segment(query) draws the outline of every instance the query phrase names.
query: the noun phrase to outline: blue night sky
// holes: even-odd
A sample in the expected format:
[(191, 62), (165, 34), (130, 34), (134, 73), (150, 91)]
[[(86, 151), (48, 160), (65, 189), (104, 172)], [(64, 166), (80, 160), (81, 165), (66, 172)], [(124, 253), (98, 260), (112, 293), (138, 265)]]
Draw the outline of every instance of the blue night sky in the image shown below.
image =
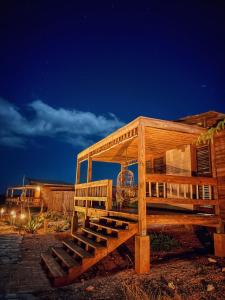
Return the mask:
[[(76, 154), (84, 148), (140, 115), (172, 120), (183, 116), (211, 110), (225, 112), (225, 1), (158, 1), (117, 1), (113, 0), (95, 1), (47, 1), (19, 1), (1, 0), (0, 5), (0, 177), (0, 191), (4, 191), (8, 184), (20, 184), (24, 174), (30, 177), (74, 182)], [(111, 166), (97, 164), (93, 179), (108, 178), (112, 176)]]

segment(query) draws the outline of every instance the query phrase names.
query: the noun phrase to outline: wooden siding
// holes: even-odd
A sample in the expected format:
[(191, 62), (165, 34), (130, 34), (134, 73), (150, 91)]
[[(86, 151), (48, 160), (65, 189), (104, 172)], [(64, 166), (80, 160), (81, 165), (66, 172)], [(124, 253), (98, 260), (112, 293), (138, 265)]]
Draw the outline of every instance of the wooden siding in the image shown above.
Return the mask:
[(47, 206), (48, 210), (51, 210), (61, 212), (71, 212), (73, 211), (74, 201), (74, 191), (51, 191), (48, 193), (48, 197), (45, 200), (45, 205)]
[(218, 193), (219, 201), (220, 213), (223, 221), (225, 221), (225, 130), (224, 130), (214, 137), (215, 157), (215, 164), (217, 173), (218, 183)]

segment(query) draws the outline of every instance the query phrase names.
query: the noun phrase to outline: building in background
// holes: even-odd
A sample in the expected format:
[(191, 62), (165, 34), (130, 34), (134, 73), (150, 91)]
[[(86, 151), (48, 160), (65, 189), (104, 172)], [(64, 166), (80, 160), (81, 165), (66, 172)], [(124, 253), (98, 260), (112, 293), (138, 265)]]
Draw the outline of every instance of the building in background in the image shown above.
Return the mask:
[(9, 205), (20, 205), (34, 207), (41, 207), (46, 208), (50, 210), (61, 211), (72, 211), (73, 205), (74, 189), (74, 185), (68, 183), (56, 181), (48, 180), (42, 180), (26, 178), (24, 185), (18, 186), (12, 186), (7, 188), (6, 195), (6, 203)]

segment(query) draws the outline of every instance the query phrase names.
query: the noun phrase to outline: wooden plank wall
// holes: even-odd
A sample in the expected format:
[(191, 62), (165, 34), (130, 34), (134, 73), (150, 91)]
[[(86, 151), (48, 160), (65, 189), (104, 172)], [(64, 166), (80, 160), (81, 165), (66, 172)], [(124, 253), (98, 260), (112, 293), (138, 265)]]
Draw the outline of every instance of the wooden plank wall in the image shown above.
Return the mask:
[(46, 207), (47, 205), (48, 210), (51, 210), (61, 212), (71, 212), (73, 211), (74, 201), (74, 191), (51, 191), (48, 196), (49, 196), (45, 201)]
[(220, 210), (221, 216), (223, 221), (225, 221), (225, 129), (218, 134), (216, 134), (214, 138), (215, 156), (215, 163), (217, 172), (218, 182), (218, 194)]

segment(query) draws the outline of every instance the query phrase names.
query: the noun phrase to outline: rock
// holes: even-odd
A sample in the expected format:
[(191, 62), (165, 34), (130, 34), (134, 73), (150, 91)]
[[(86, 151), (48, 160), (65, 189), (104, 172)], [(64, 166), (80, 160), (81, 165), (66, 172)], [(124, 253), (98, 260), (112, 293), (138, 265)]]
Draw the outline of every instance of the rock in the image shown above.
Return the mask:
[(216, 289), (215, 288), (213, 285), (213, 284), (208, 284), (207, 287), (207, 292), (210, 292)]
[(212, 258), (208, 258), (208, 261), (212, 263), (216, 263), (217, 261), (216, 260)]
[(173, 282), (171, 281), (169, 282), (168, 283), (168, 287), (171, 289), (175, 290), (176, 287), (175, 286)]
[(95, 288), (94, 286), (88, 286), (86, 289), (87, 292), (93, 292)]

